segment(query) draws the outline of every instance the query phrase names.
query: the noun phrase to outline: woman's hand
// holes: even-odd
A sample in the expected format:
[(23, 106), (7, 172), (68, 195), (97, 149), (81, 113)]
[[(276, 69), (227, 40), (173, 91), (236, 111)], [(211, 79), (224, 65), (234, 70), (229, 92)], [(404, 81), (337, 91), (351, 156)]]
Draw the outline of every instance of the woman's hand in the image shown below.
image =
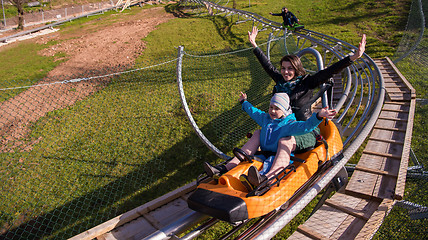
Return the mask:
[(240, 93), (239, 102), (241, 102), (247, 100), (247, 95), (245, 93), (241, 92)]
[(258, 35), (258, 30), (256, 26), (253, 26), (252, 31), (253, 32), (248, 32), (249, 40), (252, 46), (255, 48), (257, 47), (256, 41), (257, 33)]
[(366, 40), (366, 36), (367, 35), (363, 34), (361, 41), (359, 44), (359, 47), (355, 53), (351, 56), (350, 57), (351, 60), (354, 61), (361, 57), (363, 54), (365, 50)]
[(320, 118), (324, 118), (324, 117), (330, 120), (335, 116), (337, 112), (336, 111), (335, 109), (328, 109), (328, 107), (324, 107), (326, 108), (322, 108), (317, 114), (318, 117)]

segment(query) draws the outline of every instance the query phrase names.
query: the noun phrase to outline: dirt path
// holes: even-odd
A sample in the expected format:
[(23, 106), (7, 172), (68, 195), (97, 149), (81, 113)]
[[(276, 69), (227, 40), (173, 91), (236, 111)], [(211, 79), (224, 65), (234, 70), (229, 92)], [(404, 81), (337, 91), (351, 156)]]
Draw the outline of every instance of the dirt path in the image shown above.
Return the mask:
[[(33, 39), (40, 44), (52, 40), (57, 40), (58, 44), (43, 50), (40, 54), (48, 56), (52, 56), (59, 52), (66, 52), (68, 60), (62, 63), (49, 73), (46, 79), (41, 83), (61, 81), (66, 76), (78, 76), (85, 72), (98, 71), (104, 68), (114, 68), (119, 65), (126, 65), (133, 64), (136, 58), (146, 47), (142, 39), (146, 36), (160, 24), (175, 17), (171, 14), (166, 13), (162, 6), (148, 9), (142, 9), (138, 14), (127, 17), (119, 22), (106, 26), (100, 25), (94, 26), (89, 24), (76, 36), (62, 34), (58, 32)], [(28, 123), (35, 121), (50, 111), (72, 105), (77, 101), (86, 97), (95, 91), (100, 87), (97, 82), (82, 81), (77, 83), (61, 84), (55, 84), (31, 88), (12, 98), (0, 104), (0, 145), (0, 152), (8, 152), (19, 146), (23, 150), (30, 150), (32, 145), (40, 140), (38, 138), (25, 145), (19, 140), (28, 134)], [(104, 18), (100, 16), (100, 21)]]

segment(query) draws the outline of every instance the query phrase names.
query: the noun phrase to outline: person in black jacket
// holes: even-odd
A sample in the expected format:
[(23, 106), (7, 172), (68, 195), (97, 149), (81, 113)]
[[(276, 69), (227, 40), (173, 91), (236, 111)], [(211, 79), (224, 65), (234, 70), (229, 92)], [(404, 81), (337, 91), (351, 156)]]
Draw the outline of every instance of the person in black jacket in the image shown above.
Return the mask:
[(253, 47), (253, 52), (268, 75), (274, 80), (276, 84), (273, 89), (273, 93), (280, 92), (285, 92), (289, 95), (293, 112), (295, 113), (298, 120), (306, 120), (312, 114), (309, 106), (305, 105), (313, 95), (313, 91), (322, 84), (328, 82), (330, 78), (352, 64), (356, 60), (362, 56), (365, 50), (366, 40), (366, 35), (363, 34), (362, 39), (356, 52), (352, 55), (344, 58), (330, 66), (318, 72), (313, 75), (307, 74), (299, 57), (295, 55), (285, 55), (280, 61), (281, 70), (277, 70), (260, 48), (257, 46), (256, 39), (259, 30), (254, 26), (251, 32), (248, 32), (250, 42)]
[(281, 11), (281, 13), (274, 13), (270, 12), (270, 15), (275, 16), (282, 16), (283, 20), (283, 23), (284, 27), (288, 26), (291, 28), (293, 28), (295, 23), (296, 25), (299, 21), (297, 17), (285, 7), (283, 7)]
[[(328, 82), (333, 75), (338, 73), (350, 65), (356, 60), (362, 56), (365, 50), (366, 40), (366, 36), (364, 33), (358, 48), (354, 54), (346, 57), (326, 68), (312, 75), (307, 74), (299, 57), (295, 55), (286, 55), (280, 61), (281, 70), (277, 70), (263, 52), (257, 45), (255, 40), (258, 33), (257, 27), (253, 27), (252, 31), (248, 33), (250, 43), (254, 47), (253, 52), (266, 72), (276, 82), (272, 93), (283, 92), (288, 93), (290, 100), (290, 104), (297, 120), (304, 121), (308, 119), (312, 114), (311, 107), (308, 103), (312, 97), (315, 89), (323, 84)], [(279, 140), (277, 152), (273, 154), (276, 156), (272, 167), (281, 170), (286, 167), (286, 163), (285, 159), (293, 152), (301, 152), (315, 146), (316, 142), (316, 137), (314, 133), (308, 133), (303, 135), (283, 138)], [(254, 155), (260, 143), (260, 130), (256, 130), (253, 135), (241, 149), (249, 155)], [(212, 166), (205, 162), (205, 170), (209, 176), (218, 175), (224, 173), (227, 169), (223, 166)], [(319, 135), (319, 127), (315, 130)]]

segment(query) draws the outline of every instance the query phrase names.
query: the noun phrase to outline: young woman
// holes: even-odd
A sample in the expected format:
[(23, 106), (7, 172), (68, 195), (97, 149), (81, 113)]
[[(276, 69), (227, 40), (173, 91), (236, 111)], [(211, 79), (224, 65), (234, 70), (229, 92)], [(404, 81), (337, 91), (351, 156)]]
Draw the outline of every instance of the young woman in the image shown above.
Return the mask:
[[(301, 62), (299, 57), (295, 55), (286, 55), (280, 61), (280, 70), (277, 70), (260, 48), (256, 45), (256, 39), (258, 32), (257, 27), (253, 27), (252, 31), (248, 33), (250, 43), (254, 47), (253, 52), (268, 75), (274, 80), (276, 84), (273, 89), (273, 94), (283, 92), (287, 93), (290, 99), (291, 108), (297, 120), (304, 121), (308, 119), (312, 114), (311, 107), (306, 104), (312, 98), (314, 90), (322, 84), (328, 82), (330, 78), (352, 64), (356, 60), (362, 56), (365, 50), (366, 40), (366, 36), (364, 33), (358, 48), (354, 54), (346, 57), (327, 68), (320, 71), (312, 75), (306, 73)], [(302, 151), (316, 145), (316, 136), (312, 132), (303, 135), (286, 137), (279, 140), (278, 146), (272, 168), (279, 172), (288, 165), (290, 153), (297, 151)], [(260, 144), (260, 130), (257, 130), (246, 144), (241, 149), (249, 155), (254, 155)], [(221, 174), (235, 166), (231, 164), (218, 166), (212, 166), (205, 162), (205, 170), (209, 176)], [(318, 127), (315, 131), (319, 133)]]

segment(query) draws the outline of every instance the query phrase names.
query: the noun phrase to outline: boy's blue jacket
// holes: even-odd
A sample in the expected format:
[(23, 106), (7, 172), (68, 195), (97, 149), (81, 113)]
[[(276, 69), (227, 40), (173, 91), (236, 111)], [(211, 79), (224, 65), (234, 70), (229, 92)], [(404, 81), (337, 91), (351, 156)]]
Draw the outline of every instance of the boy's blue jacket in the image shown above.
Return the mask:
[(262, 127), (260, 137), (260, 146), (262, 151), (267, 151), (276, 152), (278, 147), (278, 143), (279, 139), (284, 137), (302, 135), (310, 132), (314, 130), (322, 121), (317, 118), (316, 113), (313, 113), (311, 117), (305, 121), (296, 121), (295, 114), (291, 114), (283, 118), (279, 119), (272, 120), (269, 114), (256, 108), (250, 103), (247, 101), (242, 102), (242, 109), (254, 120)]

